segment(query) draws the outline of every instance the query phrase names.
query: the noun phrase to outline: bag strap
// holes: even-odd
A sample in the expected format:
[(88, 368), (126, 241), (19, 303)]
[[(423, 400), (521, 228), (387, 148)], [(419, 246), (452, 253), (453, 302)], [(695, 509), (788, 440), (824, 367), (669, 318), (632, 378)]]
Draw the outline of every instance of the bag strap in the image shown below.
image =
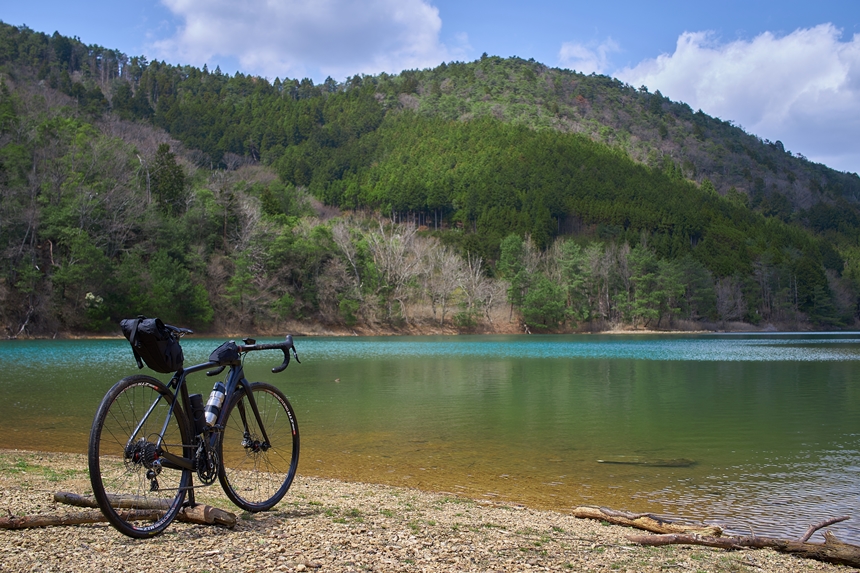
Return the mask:
[(129, 339), (133, 352), (134, 357), (138, 365), (139, 369), (143, 369), (143, 363), (141, 358), (136, 349), (136, 345), (139, 323), (145, 318), (141, 315), (134, 319), (133, 326), (131, 330), (131, 335)]

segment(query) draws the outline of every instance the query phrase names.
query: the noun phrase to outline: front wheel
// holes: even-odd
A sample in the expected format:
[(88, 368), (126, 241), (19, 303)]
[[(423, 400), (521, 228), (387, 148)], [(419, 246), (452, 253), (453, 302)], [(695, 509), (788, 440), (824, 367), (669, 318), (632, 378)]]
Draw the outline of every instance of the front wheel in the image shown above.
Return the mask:
[(175, 517), (180, 509), (191, 481), (191, 471), (183, 469), (171, 469), (162, 463), (162, 453), (167, 452), (186, 457), (188, 440), (184, 415), (177, 405), (171, 414), (174, 396), (168, 388), (157, 379), (142, 374), (122, 379), (110, 389), (102, 401), (94, 418), (89, 441), (88, 461), (93, 494), (105, 516), (115, 528), (124, 534), (136, 538), (149, 538), (161, 533)]
[(295, 476), (299, 454), (299, 432), (295, 414), (288, 400), (279, 389), (267, 383), (254, 383), (249, 386), (259, 413), (259, 424), (245, 390), (236, 391), (225, 414), (225, 426), (221, 434), (220, 449), (222, 462), (219, 474), (220, 483), (229, 499), (246, 511), (255, 512), (268, 510), (281, 500), (289, 488)]

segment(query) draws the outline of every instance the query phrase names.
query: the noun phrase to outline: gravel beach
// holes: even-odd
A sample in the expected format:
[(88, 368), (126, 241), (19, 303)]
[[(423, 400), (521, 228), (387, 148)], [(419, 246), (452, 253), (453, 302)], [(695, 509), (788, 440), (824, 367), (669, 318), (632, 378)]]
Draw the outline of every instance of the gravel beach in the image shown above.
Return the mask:
[[(174, 522), (161, 537), (144, 541), (127, 538), (105, 523), (17, 530), (0, 529), (0, 571), (79, 572), (88, 571), (180, 572), (318, 571), (323, 572), (396, 571), (427, 572), (492, 571), (765, 572), (850, 571), (854, 569), (783, 555), (770, 550), (729, 551), (687, 546), (652, 548), (631, 544), (624, 535), (642, 532), (558, 513), (508, 505), (492, 505), (447, 494), (360, 483), (348, 483), (299, 475), (284, 500), (269, 513), (244, 514), (228, 501), (217, 484), (197, 493), (198, 501), (236, 513), (239, 521), (234, 529)], [(3, 516), (77, 514), (82, 509), (53, 502), (56, 491), (90, 493), (85, 455), (0, 450), (0, 511)]]

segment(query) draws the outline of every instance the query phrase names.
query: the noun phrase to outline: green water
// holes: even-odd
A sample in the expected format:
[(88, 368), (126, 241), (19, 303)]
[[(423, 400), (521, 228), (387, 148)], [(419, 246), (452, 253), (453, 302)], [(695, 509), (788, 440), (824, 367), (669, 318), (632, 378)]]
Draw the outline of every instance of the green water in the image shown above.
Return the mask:
[[(860, 541), (860, 338), (844, 335), (710, 336), (560, 336), (356, 338), (301, 338), (296, 341), (302, 362), (275, 376), (267, 370), (279, 362), (277, 354), (249, 356), (245, 367), (249, 379), (272, 381), (285, 391), (297, 412), (302, 438), (300, 474), (418, 487), (491, 500), (564, 510), (579, 505), (600, 505), (718, 523), (736, 532), (798, 538), (810, 523), (849, 513), (856, 519), (833, 527), (842, 540)], [(125, 340), (103, 341), (14, 341), (0, 343), (0, 404), (5, 405), (0, 422), (0, 447), (85, 452), (91, 418), (103, 394), (120, 377), (137, 371)], [(221, 340), (185, 339), (186, 364), (202, 362)], [(207, 394), (214, 380), (201, 375), (191, 379), (191, 390)]]

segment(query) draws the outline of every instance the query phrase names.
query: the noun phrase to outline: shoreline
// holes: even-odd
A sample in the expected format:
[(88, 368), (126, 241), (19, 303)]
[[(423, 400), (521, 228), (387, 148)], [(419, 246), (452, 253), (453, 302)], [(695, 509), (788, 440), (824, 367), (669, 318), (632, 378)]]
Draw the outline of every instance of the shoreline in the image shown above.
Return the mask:
[[(10, 571), (252, 571), (298, 571), (343, 572), (376, 571), (617, 571), (660, 572), (668, 570), (758, 572), (845, 571), (849, 568), (783, 555), (768, 549), (732, 551), (688, 546), (645, 547), (628, 542), (626, 536), (640, 531), (556, 512), (532, 509), (524, 506), (498, 504), (406, 488), (299, 476), (285, 497), (271, 512), (244, 514), (228, 501), (218, 485), (198, 491), (198, 501), (236, 513), (239, 521), (234, 529), (174, 522), (163, 535), (148, 541), (131, 540), (105, 524), (0, 531), (1, 571)], [(87, 493), (89, 486), (85, 455), (0, 449), (0, 510), (5, 515), (74, 513), (78, 509), (56, 504), (52, 496), (57, 491)]]
[[(775, 328), (772, 324), (759, 327), (746, 323), (731, 323), (720, 329), (699, 328), (695, 329), (640, 329), (624, 327), (613, 327), (601, 330), (588, 330), (525, 332), (511, 328), (463, 330), (416, 325), (402, 328), (349, 327), (328, 327), (316, 324), (290, 323), (281, 332), (266, 328), (253, 330), (250, 334), (261, 337), (278, 337), (288, 333), (296, 337), (387, 337), (410, 336), (499, 336), (522, 335), (609, 335), (613, 336), (727, 334), (852, 334), (860, 332), (858, 329), (828, 330)], [(5, 338), (5, 340), (103, 340), (124, 339), (118, 330), (116, 334), (67, 332), (58, 332), (51, 335), (31, 335)], [(250, 333), (216, 329), (196, 332), (191, 336), (240, 339)]]

